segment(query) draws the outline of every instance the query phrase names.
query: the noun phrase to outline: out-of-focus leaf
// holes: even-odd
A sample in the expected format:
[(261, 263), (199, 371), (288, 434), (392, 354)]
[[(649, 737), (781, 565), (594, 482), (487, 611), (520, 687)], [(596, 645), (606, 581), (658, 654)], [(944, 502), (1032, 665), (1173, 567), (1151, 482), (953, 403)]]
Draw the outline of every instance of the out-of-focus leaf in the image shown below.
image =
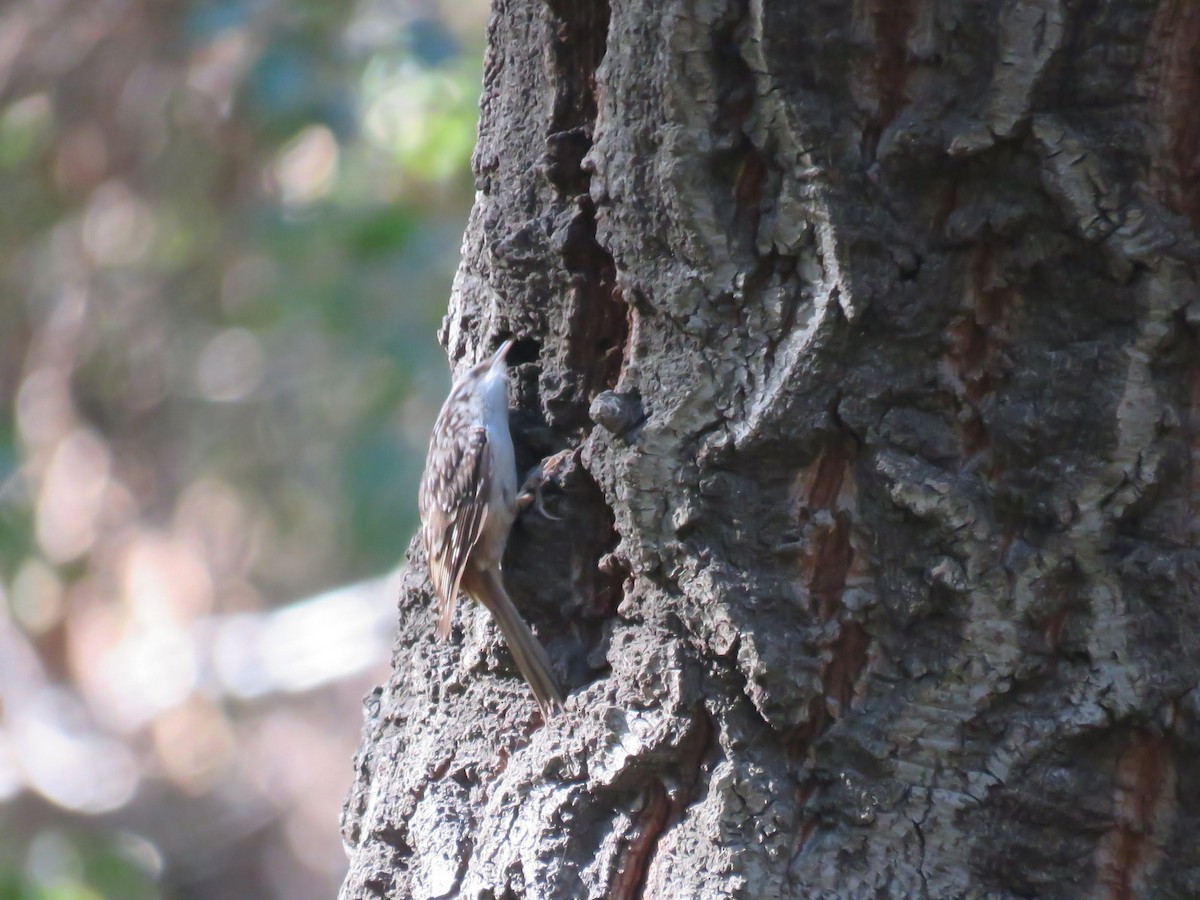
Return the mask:
[(43, 94), (37, 94), (22, 99), (9, 105), (0, 116), (0, 168), (8, 169), (27, 162), (37, 150), (45, 146), (50, 136), (51, 110), (49, 99)]
[(385, 208), (373, 211), (363, 216), (351, 225), (350, 237), (353, 252), (363, 260), (376, 259), (400, 251), (417, 226), (417, 219), (411, 210), (398, 206), (393, 208)]

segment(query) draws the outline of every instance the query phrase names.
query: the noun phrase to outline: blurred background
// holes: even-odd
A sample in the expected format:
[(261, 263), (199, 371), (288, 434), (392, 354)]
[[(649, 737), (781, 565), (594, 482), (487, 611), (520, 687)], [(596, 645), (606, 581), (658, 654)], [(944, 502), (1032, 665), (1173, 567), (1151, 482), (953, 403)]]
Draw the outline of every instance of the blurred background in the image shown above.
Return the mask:
[(363, 695), (386, 675), (396, 599), (385, 575), (397, 565), (415, 526), (415, 493), (428, 433), (449, 381), (436, 339), (473, 190), (470, 176), (487, 8), (483, 0), (3, 0), (0, 19), (0, 898), (330, 898), (346, 867), (337, 824), (359, 736)]

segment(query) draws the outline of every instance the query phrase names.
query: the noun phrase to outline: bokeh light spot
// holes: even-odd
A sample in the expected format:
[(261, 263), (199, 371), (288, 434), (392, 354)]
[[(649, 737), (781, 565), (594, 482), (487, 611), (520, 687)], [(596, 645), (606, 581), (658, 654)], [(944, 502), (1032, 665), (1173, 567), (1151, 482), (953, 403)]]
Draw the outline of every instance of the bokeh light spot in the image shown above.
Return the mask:
[(197, 675), (197, 663), (193, 646), (186, 633), (168, 625), (137, 628), (107, 654), (102, 662), (108, 696), (106, 704), (126, 730), (131, 730), (184, 701), (195, 687)]
[(204, 347), (199, 358), (196, 374), (196, 382), (201, 395), (211, 401), (224, 403), (244, 400), (260, 386), (263, 378), (265, 361), (261, 343), (255, 335), (245, 329), (235, 328), (223, 331), (212, 338)]
[(14, 619), (31, 635), (42, 635), (61, 621), (63, 610), (63, 585), (56, 572), (42, 561), (37, 559), (28, 559), (23, 563), (14, 579), (11, 592), (10, 606)]
[(105, 490), (109, 482), (110, 454), (105, 444), (88, 429), (75, 429), (62, 440), (52, 455), (42, 482), (37, 511), (37, 535), (39, 544), (48, 559), (53, 562), (64, 563), (80, 557), (92, 547)]
[(184, 791), (193, 796), (202, 794), (215, 784), (232, 758), (236, 745), (232, 729), (223, 714), (208, 703), (194, 697), (190, 702), (178, 707), (155, 719), (153, 726), (154, 745), (165, 773)]
[(46, 366), (36, 370), (26, 377), (19, 390), (16, 402), (16, 420), (21, 436), (30, 447), (36, 448), (44, 446), (67, 431), (73, 419), (68, 380), (64, 371)]
[[(26, 713), (12, 716), (12, 733), (13, 743), (29, 785), (50, 801), (65, 808), (91, 813), (107, 812), (125, 805), (133, 794), (139, 779), (137, 765), (131, 753), (121, 741), (84, 729), (76, 720), (71, 728), (63, 727), (67, 717), (52, 714), (58, 706), (74, 703), (65, 697), (35, 706), (30, 702)], [(45, 694), (61, 693), (45, 688)]]
[(339, 153), (336, 138), (326, 126), (312, 125), (304, 129), (283, 148), (272, 169), (274, 180), (279, 189), (282, 201), (289, 207), (301, 207), (312, 203), (327, 195), (334, 183)]
[(207, 568), (189, 543), (156, 533), (147, 533), (139, 536), (130, 547), (124, 560), (123, 575), (124, 594), (129, 608), (139, 621), (149, 624), (162, 622), (173, 623), (210, 612), (212, 605), (212, 582)]
[(98, 264), (108, 266), (127, 265), (141, 260), (149, 251), (156, 227), (155, 218), (149, 207), (135, 196), (124, 184), (110, 181), (95, 191), (84, 215), (82, 236), (85, 248)]

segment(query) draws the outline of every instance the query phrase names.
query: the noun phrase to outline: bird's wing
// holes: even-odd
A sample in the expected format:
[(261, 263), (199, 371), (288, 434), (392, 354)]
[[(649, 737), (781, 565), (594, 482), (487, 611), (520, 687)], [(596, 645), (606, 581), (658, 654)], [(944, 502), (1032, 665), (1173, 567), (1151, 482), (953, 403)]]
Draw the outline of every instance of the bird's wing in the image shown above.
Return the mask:
[(420, 492), (420, 511), (423, 537), (429, 561), (431, 579), (439, 601), (439, 635), (448, 636), (461, 580), (469, 558), (479, 539), (486, 519), (491, 477), (486, 427), (452, 421), (453, 412), (437, 423)]

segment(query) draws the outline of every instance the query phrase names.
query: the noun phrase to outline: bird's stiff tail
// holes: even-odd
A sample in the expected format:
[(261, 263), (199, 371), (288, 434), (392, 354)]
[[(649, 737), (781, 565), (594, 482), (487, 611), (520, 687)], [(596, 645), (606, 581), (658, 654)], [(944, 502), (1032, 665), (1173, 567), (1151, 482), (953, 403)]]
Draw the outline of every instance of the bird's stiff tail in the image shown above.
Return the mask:
[(554, 710), (563, 708), (563, 699), (553, 675), (547, 654), (509, 598), (497, 569), (493, 568), (472, 573), (470, 591), (489, 610), (500, 627), (515, 662), (534, 694), (543, 716), (547, 721)]

